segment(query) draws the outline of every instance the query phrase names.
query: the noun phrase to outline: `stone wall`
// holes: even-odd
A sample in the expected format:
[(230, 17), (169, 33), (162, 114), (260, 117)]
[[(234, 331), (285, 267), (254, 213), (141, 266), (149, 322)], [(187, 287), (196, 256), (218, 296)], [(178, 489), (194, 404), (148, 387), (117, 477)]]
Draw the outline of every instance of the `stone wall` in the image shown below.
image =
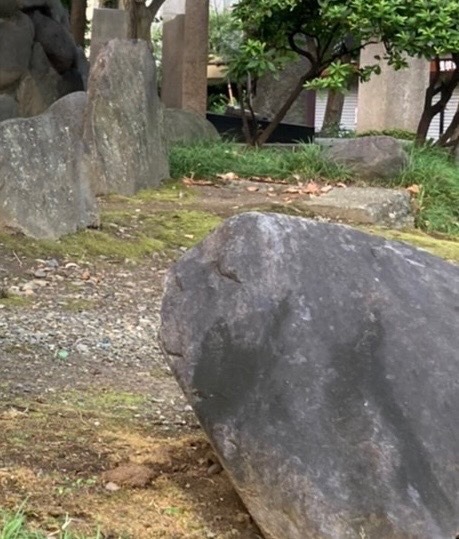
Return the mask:
[(88, 64), (83, 52), (75, 43), (69, 29), (68, 14), (59, 0), (2, 0), (0, 7), (0, 121), (15, 117), (31, 117), (42, 113), (54, 102), (65, 95), (77, 91), (84, 90), (88, 69)]

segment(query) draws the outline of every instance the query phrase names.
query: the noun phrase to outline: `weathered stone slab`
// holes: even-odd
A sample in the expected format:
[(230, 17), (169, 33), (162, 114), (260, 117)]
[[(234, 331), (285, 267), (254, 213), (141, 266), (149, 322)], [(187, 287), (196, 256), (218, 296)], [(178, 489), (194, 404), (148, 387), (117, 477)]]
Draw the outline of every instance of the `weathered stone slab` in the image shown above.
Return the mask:
[(214, 125), (201, 115), (190, 111), (178, 109), (165, 109), (164, 113), (165, 135), (168, 144), (181, 143), (190, 143), (208, 140), (219, 140), (220, 137)]
[(335, 189), (321, 196), (295, 202), (295, 206), (303, 209), (307, 209), (315, 215), (338, 221), (357, 224), (369, 224), (394, 228), (409, 228), (414, 226), (414, 220), (409, 193), (404, 190), (389, 189), (374, 187), (348, 187), (344, 189)]
[(90, 190), (89, 181), (79, 174), (79, 161), (81, 153), (81, 139), (83, 127), (83, 113), (86, 103), (86, 94), (82, 92), (72, 94), (63, 98), (52, 105), (46, 113), (32, 118), (11, 120), (0, 124), (0, 217), (0, 222), (17, 229), (32, 237), (54, 239), (78, 229), (97, 224), (98, 220), (98, 211), (96, 201)]
[(107, 46), (100, 52), (96, 62), (91, 68), (88, 86), (88, 103), (85, 115), (84, 134), (85, 152), (84, 165), (87, 175), (96, 194), (116, 193), (130, 195), (142, 189), (159, 186), (160, 181), (169, 176), (169, 169), (164, 130), (163, 108), (157, 93), (155, 62), (146, 42), (115, 39), (109, 42)]
[(459, 268), (410, 246), (374, 237), (343, 226), (272, 214), (247, 213), (228, 220), (201, 244), (184, 255), (169, 274), (162, 309), (161, 337), (168, 361), (240, 495), (268, 539), (339, 539), (343, 538), (454, 539), (459, 530), (459, 472), (456, 465), (459, 445), (459, 331)]
[(404, 148), (403, 143), (391, 137), (385, 136), (371, 136), (345, 139), (327, 139), (324, 141), (316, 140), (324, 147), (324, 151), (330, 160), (345, 167), (350, 169), (363, 179), (368, 180), (385, 178), (392, 179), (402, 172), (408, 163), (408, 156)]

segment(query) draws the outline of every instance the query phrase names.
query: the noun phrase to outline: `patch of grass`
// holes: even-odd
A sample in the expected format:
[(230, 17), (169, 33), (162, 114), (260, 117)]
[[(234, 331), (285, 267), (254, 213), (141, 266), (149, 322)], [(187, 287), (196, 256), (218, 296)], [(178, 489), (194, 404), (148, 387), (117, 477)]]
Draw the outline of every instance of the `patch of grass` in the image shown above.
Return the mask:
[(414, 184), (419, 185), (421, 190), (418, 200), (420, 208), (417, 217), (417, 227), (429, 232), (439, 232), (454, 236), (459, 235), (459, 167), (451, 161), (446, 153), (440, 150), (429, 148), (416, 148), (411, 149), (409, 166), (392, 184), (407, 187)]
[(269, 177), (277, 179), (293, 179), (294, 175), (306, 180), (344, 180), (350, 178), (350, 174), (342, 167), (332, 164), (324, 158), (321, 146), (310, 144), (299, 145), (295, 150), (269, 147), (263, 148), (252, 148), (228, 142), (219, 141), (202, 143), (191, 145), (177, 145), (172, 148), (170, 153), (171, 173), (173, 178), (193, 177), (205, 179), (215, 179), (218, 174), (233, 172), (242, 177)]
[(179, 182), (175, 180), (169, 180), (162, 183), (161, 187), (158, 189), (149, 189), (143, 190), (130, 197), (113, 194), (103, 198), (110, 202), (125, 202), (129, 204), (141, 204), (154, 201), (174, 202), (178, 201), (183, 202), (189, 201), (196, 197), (196, 193), (192, 192)]
[(33, 301), (31, 297), (27, 296), (23, 296), (12, 294), (8, 294), (4, 292), (0, 292), (0, 304), (8, 308), (19, 308), (27, 306)]
[(90, 310), (95, 308), (95, 301), (90, 299), (78, 298), (74, 298), (72, 299), (67, 299), (62, 306), (63, 310), (70, 312), (78, 312)]
[[(21, 508), (16, 514), (11, 514), (0, 512), (0, 539), (47, 539), (48, 535), (39, 531), (33, 531), (27, 524), (25, 516)], [(53, 534), (53, 538), (60, 539), (102, 539), (102, 535), (98, 532), (97, 532), (91, 536), (84, 536), (73, 534), (65, 529), (67, 522), (64, 522), (62, 531)]]
[(116, 260), (130, 259), (135, 260), (156, 252), (179, 247), (191, 247), (217, 226), (222, 219), (209, 212), (177, 210), (142, 214), (131, 211), (109, 211), (102, 214), (102, 230), (86, 230), (66, 236), (56, 241), (31, 239), (18, 234), (0, 233), (0, 243), (15, 252), (35, 258), (44, 256), (69, 257), (80, 259), (102, 256)]

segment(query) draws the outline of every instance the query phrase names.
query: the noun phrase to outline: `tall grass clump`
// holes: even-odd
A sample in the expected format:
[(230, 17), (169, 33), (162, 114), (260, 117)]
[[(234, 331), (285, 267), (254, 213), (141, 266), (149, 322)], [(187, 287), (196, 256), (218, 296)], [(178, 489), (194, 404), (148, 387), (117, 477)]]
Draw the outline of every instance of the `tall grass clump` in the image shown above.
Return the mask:
[[(0, 539), (47, 539), (48, 535), (41, 532), (33, 531), (27, 526), (27, 522), (22, 509), (14, 514), (11, 514), (0, 511)], [(52, 535), (57, 539), (102, 539), (102, 534), (98, 531), (90, 537), (72, 533), (64, 529), (57, 534)], [(69, 521), (65, 520), (67, 524)]]
[(412, 147), (409, 164), (406, 170), (395, 180), (394, 184), (406, 187), (413, 185), (419, 186), (420, 190), (418, 197), (419, 210), (417, 217), (417, 226), (428, 232), (439, 232), (454, 236), (459, 236), (459, 166), (453, 162), (445, 151), (427, 147), (420, 148)]
[(267, 177), (284, 180), (295, 179), (299, 176), (302, 180), (343, 180), (350, 177), (344, 168), (331, 163), (325, 159), (319, 146), (311, 144), (303, 144), (294, 149), (269, 147), (255, 148), (229, 142), (218, 141), (188, 145), (177, 145), (172, 148), (170, 153), (171, 173), (173, 178), (193, 177), (201, 179), (214, 180), (221, 174), (232, 172), (243, 178), (258, 177)]

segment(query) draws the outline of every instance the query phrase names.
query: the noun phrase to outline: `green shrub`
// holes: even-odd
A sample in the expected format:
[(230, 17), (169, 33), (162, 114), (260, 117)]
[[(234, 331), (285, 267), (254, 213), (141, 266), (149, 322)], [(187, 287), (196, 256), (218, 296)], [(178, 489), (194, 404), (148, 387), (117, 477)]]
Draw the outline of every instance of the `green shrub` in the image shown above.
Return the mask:
[(418, 197), (419, 211), (417, 218), (417, 225), (424, 230), (440, 232), (452, 235), (459, 235), (459, 167), (453, 162), (445, 151), (426, 147), (420, 148), (413, 147), (410, 154), (409, 167), (392, 183), (406, 187), (417, 184), (421, 190)]

